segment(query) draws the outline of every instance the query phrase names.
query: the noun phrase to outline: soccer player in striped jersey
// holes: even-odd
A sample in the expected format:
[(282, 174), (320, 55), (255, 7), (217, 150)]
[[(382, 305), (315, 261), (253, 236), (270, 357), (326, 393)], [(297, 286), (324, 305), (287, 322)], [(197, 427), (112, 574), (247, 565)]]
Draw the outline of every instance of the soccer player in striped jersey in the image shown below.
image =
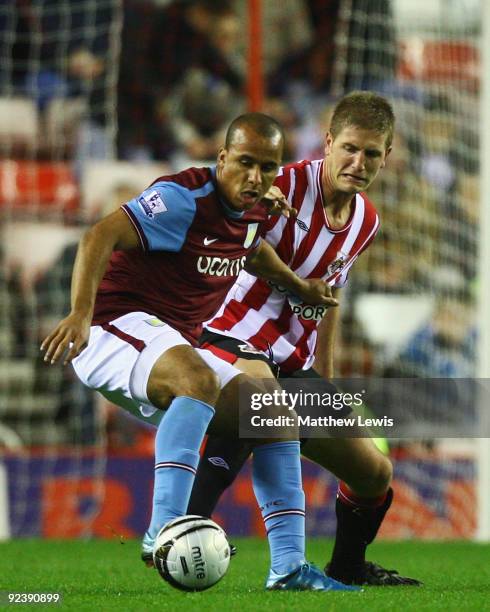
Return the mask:
[[(282, 129), (275, 120), (257, 112), (238, 117), (230, 126), (215, 168), (190, 168), (172, 176), (160, 177), (151, 187), (88, 230), (81, 241), (74, 266), (72, 285), (72, 311), (42, 343), (46, 361), (57, 363), (65, 353), (64, 363), (71, 362), (81, 381), (129, 411), (159, 418), (155, 442), (155, 475), (152, 519), (143, 541), (142, 556), (150, 561), (156, 534), (169, 521), (186, 513), (199, 458), (198, 452), (208, 426), (223, 435), (236, 431), (230, 404), (238, 400), (238, 390), (258, 391), (256, 382), (206, 350), (196, 348), (202, 322), (212, 316), (242, 269), (247, 268), (302, 295), (303, 299), (319, 304), (336, 303), (321, 280), (303, 280), (293, 273), (258, 235), (268, 213), (263, 204), (279, 168), (284, 142)], [(354, 590), (322, 574), (304, 560), (304, 497), (301, 480), (299, 443), (296, 432), (285, 426), (278, 439), (258, 440), (254, 447), (254, 490), (270, 535), (271, 567), (266, 586), (270, 589), (307, 590)]]
[[(333, 295), (338, 301), (352, 265), (374, 238), (379, 227), (377, 212), (365, 193), (383, 166), (390, 151), (394, 126), (394, 115), (390, 104), (382, 97), (370, 92), (353, 92), (342, 99), (335, 108), (326, 140), (324, 159), (294, 163), (283, 167), (275, 182), (297, 211), (297, 217), (269, 219), (264, 235), (283, 261), (302, 278), (322, 277), (333, 289)], [(273, 376), (278, 369), (282, 378), (324, 378), (316, 383), (332, 394), (336, 389), (327, 381), (334, 376), (335, 333), (340, 309), (309, 305), (284, 288), (253, 276), (243, 271), (217, 313), (207, 325), (200, 344), (245, 372), (264, 379)], [(308, 439), (302, 443), (302, 454), (333, 472), (340, 480), (336, 504), (337, 524), (336, 540), (332, 558), (325, 570), (328, 575), (351, 584), (396, 585), (421, 584), (365, 560), (366, 546), (372, 542), (392, 501), (393, 492), (390, 486), (392, 465), (369, 438)], [(236, 442), (212, 437), (208, 439), (195, 482), (189, 512), (210, 516), (222, 492), (234, 479), (250, 452), (246, 442), (239, 447)], [(344, 416), (351, 410), (344, 406), (343, 412), (334, 411), (334, 417)]]

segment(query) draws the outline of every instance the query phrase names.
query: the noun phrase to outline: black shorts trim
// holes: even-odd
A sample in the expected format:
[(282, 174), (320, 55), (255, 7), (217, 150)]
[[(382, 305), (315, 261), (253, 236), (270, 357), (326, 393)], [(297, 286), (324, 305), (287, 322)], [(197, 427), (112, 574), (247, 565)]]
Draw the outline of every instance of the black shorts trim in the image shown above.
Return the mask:
[[(279, 366), (275, 364), (271, 357), (256, 349), (252, 345), (245, 341), (241, 340), (235, 338), (212, 332), (205, 329), (199, 339), (199, 346), (211, 350), (210, 345), (219, 349), (238, 358), (265, 362), (270, 368), (277, 379), (279, 371)], [(227, 358), (226, 361), (233, 362)], [(219, 356), (219, 353), (215, 353)]]

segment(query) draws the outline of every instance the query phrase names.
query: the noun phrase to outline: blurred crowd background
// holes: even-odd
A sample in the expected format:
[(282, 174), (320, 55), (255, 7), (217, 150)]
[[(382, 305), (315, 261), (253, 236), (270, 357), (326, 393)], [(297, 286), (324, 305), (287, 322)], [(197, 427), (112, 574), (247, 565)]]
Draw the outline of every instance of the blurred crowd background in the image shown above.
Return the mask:
[[(152, 453), (152, 432), (95, 398), (75, 380), (70, 368), (46, 368), (39, 354), (39, 342), (52, 325), (68, 311), (70, 276), (78, 239), (85, 226), (133, 197), (156, 177), (192, 165), (212, 164), (229, 120), (249, 108), (250, 44), (249, 29), (251, 17), (247, 0), (16, 0), (0, 0), (0, 422), (0, 445), (92, 445), (106, 439), (110, 449), (137, 447)], [(474, 0), (265, 0), (260, 18), (264, 99), (259, 109), (281, 120), (287, 131), (286, 161), (322, 158), (324, 138), (333, 104), (342, 95), (354, 89), (375, 89), (394, 103), (398, 121), (393, 151), (386, 167), (368, 193), (381, 215), (381, 230), (375, 242), (354, 267), (342, 306), (343, 319), (336, 359), (339, 376), (466, 378), (476, 375), (477, 331), (475, 309), (479, 230), (479, 181), (480, 3)], [(428, 431), (439, 422), (461, 419), (444, 405), (427, 415)], [(386, 398), (380, 413), (400, 410), (399, 400)], [(400, 417), (410, 422), (410, 409), (406, 404)]]

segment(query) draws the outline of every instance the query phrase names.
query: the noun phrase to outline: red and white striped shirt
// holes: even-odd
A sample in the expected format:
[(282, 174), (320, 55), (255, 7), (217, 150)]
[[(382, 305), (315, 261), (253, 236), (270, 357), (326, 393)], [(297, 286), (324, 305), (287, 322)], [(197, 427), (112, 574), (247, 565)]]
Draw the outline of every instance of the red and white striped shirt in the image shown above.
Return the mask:
[[(301, 278), (322, 278), (333, 287), (341, 287), (345, 285), (349, 271), (355, 260), (374, 238), (379, 228), (379, 218), (373, 205), (364, 194), (356, 194), (352, 214), (342, 229), (331, 229), (325, 211), (321, 187), (323, 160), (296, 162), (283, 167), (275, 183), (287, 197), (292, 206), (298, 210), (297, 218), (272, 217), (265, 227), (264, 238), (273, 246), (280, 257)], [(311, 306), (290, 295), (283, 289), (242, 271), (218, 312), (206, 325), (211, 331), (247, 341), (257, 349), (270, 354), (275, 362), (286, 372), (309, 368), (313, 364), (317, 335), (317, 327), (327, 308), (323, 306)]]

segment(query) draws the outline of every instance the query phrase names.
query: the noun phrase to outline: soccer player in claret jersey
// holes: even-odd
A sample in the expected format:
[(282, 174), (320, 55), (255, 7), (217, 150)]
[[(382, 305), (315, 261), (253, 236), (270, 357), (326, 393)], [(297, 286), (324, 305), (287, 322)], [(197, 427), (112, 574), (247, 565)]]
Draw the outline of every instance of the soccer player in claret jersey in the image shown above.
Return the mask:
[[(163, 525), (186, 512), (199, 457), (199, 449), (207, 428), (220, 435), (231, 435), (238, 429), (233, 419), (239, 384), (241, 392), (257, 390), (257, 382), (206, 350), (196, 348), (202, 322), (214, 314), (243, 268), (287, 287), (308, 302), (319, 304), (337, 304), (321, 279), (305, 281), (296, 276), (258, 236), (269, 212), (262, 201), (272, 199), (271, 205), (283, 210), (284, 203), (269, 190), (280, 166), (284, 139), (278, 122), (260, 113), (250, 113), (232, 121), (215, 168), (191, 168), (172, 176), (159, 177), (148, 189), (88, 230), (80, 242), (72, 277), (72, 311), (42, 343), (46, 362), (72, 362), (79, 379), (114, 402), (136, 414), (159, 417), (155, 443), (155, 475), (152, 518), (143, 542), (142, 557), (151, 560), (154, 538)], [(297, 590), (352, 590), (304, 562), (304, 497), (301, 481), (298, 433), (284, 427), (278, 439), (257, 441), (254, 445), (254, 490), (270, 533), (271, 567), (266, 587)], [(280, 513), (267, 511), (283, 500)]]
[[(338, 299), (355, 259), (369, 246), (378, 231), (379, 221), (375, 208), (364, 192), (374, 180), (390, 152), (394, 126), (394, 115), (390, 104), (382, 97), (370, 92), (353, 92), (342, 99), (335, 108), (326, 137), (324, 160), (303, 161), (283, 167), (275, 183), (298, 211), (297, 218), (270, 218), (265, 230), (265, 238), (301, 278), (322, 277), (333, 289), (333, 296)], [(328, 381), (334, 374), (335, 331), (340, 309), (321, 307), (313, 309), (284, 288), (252, 276), (244, 271), (214, 318), (206, 325), (201, 344), (252, 376), (268, 379), (279, 366), (280, 378), (324, 378), (324, 390), (332, 393), (336, 390)], [(419, 585), (417, 581), (365, 560), (366, 546), (373, 541), (393, 498), (391, 463), (368, 438), (320, 439), (309, 438), (302, 441), (302, 454), (333, 472), (340, 480), (336, 505), (337, 525), (336, 540), (332, 558), (325, 568), (326, 574), (350, 584), (393, 585)], [(188, 512), (210, 516), (222, 492), (234, 479), (251, 451), (247, 444), (209, 436), (198, 471)], [(342, 412), (335, 411), (334, 416), (343, 416), (351, 410), (345, 407)]]

